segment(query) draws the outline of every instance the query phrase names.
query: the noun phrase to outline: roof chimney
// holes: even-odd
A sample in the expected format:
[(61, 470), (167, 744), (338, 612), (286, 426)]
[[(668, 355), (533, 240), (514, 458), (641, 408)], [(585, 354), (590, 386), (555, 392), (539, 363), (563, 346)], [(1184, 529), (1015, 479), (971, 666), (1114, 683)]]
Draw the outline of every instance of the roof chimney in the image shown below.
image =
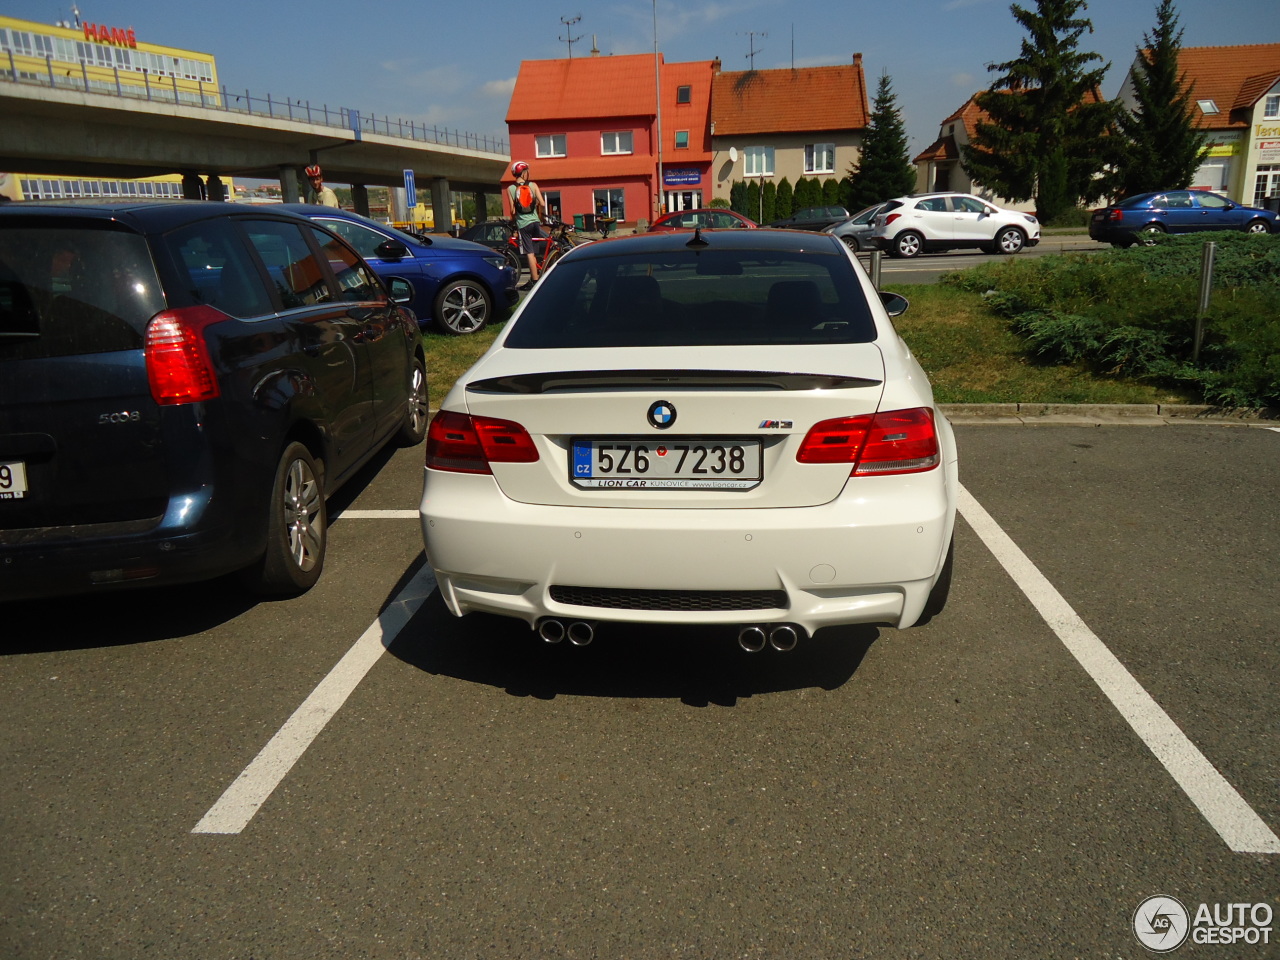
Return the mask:
[(862, 64), (862, 53), (856, 51), (853, 55), (853, 65), (857, 68), (861, 68)]
[(600, 53), (597, 44), (596, 40), (596, 36), (597, 35), (593, 34), (593, 44), (592, 48), (590, 52), (592, 57), (599, 57)]

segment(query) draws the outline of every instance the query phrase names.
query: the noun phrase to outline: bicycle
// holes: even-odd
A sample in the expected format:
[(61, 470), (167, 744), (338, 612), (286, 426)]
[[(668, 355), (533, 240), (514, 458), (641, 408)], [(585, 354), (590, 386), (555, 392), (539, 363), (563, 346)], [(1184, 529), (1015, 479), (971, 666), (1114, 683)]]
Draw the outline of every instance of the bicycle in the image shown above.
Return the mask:
[[(590, 239), (570, 236), (570, 225), (557, 219), (549, 219), (543, 223), (548, 231), (542, 237), (534, 238), (534, 243), (541, 245), (541, 253), (535, 248), (535, 259), (538, 265), (539, 274), (543, 272), (566, 252), (575, 246), (590, 242)], [(517, 278), (527, 269), (527, 257), (519, 251), (519, 236), (514, 221), (510, 221), (512, 233), (503, 249), (503, 256), (516, 272)]]

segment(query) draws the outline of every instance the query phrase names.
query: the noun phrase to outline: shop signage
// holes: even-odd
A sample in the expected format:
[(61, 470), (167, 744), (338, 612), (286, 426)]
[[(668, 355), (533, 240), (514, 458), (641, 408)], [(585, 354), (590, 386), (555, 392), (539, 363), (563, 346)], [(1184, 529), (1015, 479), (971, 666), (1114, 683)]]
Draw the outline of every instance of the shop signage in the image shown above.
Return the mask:
[(1243, 134), (1239, 131), (1214, 133), (1208, 140), (1209, 150), (1209, 157), (1229, 157), (1239, 154), (1243, 145)]
[(1257, 143), (1258, 151), (1258, 163), (1275, 163), (1280, 162), (1280, 140), (1274, 140), (1272, 141), (1261, 141)]
[(696, 168), (665, 168), (663, 172), (663, 181), (665, 186), (697, 185), (701, 183), (702, 176), (701, 171)]
[(88, 40), (133, 48), (138, 47), (134, 28), (124, 29), (85, 22), (83, 26), (84, 36)]

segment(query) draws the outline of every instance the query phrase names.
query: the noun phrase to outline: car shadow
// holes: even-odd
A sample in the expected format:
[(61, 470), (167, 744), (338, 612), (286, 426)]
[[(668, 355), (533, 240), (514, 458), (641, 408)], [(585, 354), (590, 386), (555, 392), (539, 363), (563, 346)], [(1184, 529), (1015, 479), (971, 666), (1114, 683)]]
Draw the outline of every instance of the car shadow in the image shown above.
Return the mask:
[(785, 654), (771, 649), (749, 655), (737, 645), (737, 628), (612, 623), (598, 623), (594, 643), (580, 648), (567, 641), (548, 645), (522, 621), (483, 614), (452, 617), (435, 589), (388, 650), (404, 662), (425, 672), (500, 688), (512, 696), (554, 700), (557, 695), (675, 699), (693, 707), (732, 706), (753, 695), (814, 687), (833, 691), (853, 677), (881, 630), (867, 626), (826, 628)]

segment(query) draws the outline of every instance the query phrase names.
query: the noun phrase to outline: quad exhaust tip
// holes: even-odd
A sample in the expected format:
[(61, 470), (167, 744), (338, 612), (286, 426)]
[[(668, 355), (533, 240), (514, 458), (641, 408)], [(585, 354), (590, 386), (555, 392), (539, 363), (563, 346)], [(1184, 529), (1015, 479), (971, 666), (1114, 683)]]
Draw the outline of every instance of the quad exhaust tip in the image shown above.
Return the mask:
[(538, 622), (537, 631), (542, 640), (550, 644), (560, 643), (565, 637), (565, 627), (561, 621), (551, 618), (545, 618)]
[(573, 621), (566, 627), (565, 623), (557, 619), (548, 617), (540, 620), (536, 628), (540, 638), (549, 644), (557, 644), (567, 638), (572, 645), (582, 647), (590, 644), (594, 638), (595, 625), (588, 621)]
[(772, 626), (752, 625), (742, 627), (738, 635), (738, 643), (743, 650), (749, 653), (757, 653), (769, 646), (780, 652), (787, 652), (795, 649), (803, 632), (801, 628), (791, 624), (777, 624)]
[(591, 643), (594, 638), (594, 625), (586, 621), (578, 621), (570, 624), (567, 630), (567, 635), (570, 643), (576, 646), (585, 646)]

